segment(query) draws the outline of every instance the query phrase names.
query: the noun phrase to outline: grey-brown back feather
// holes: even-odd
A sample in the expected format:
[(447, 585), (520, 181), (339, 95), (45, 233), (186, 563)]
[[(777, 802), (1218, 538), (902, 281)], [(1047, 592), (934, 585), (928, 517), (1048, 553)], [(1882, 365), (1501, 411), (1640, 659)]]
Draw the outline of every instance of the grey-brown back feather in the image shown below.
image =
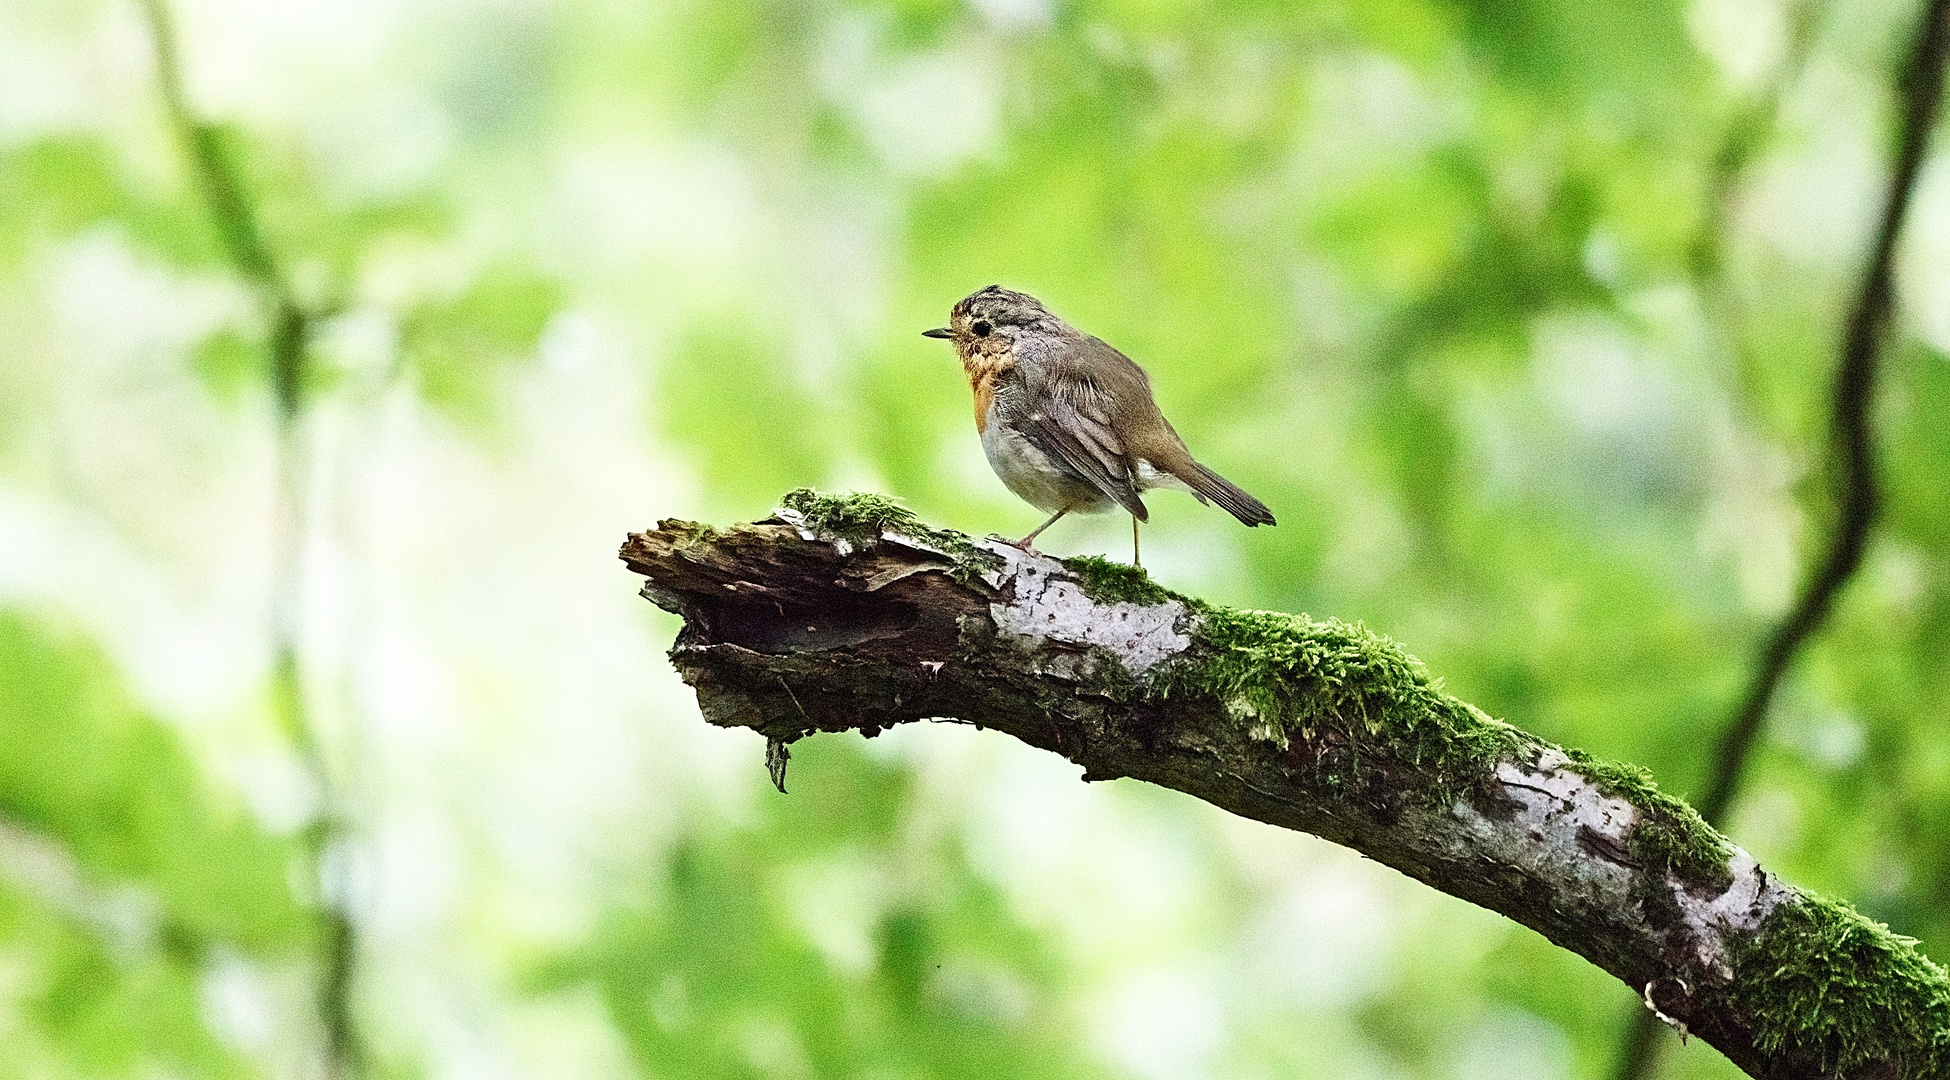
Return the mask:
[(1141, 459), (1178, 478), (1203, 497), (1210, 498), (1249, 526), (1275, 523), (1267, 506), (1196, 460), (1156, 405), (1147, 374), (1139, 365), (1098, 337), (1081, 333), (1024, 294), (992, 290), (1014, 302), (1020, 321), (1013, 334), (1013, 378), (1019, 381), (1021, 393), (999, 393), (995, 405), (999, 419), (1025, 434), (1059, 461), (1144, 521), (1149, 514), (1139, 497), (1137, 461)]
[(1174, 473), (1201, 494), (1210, 498), (1248, 527), (1277, 524), (1273, 514), (1264, 504), (1208, 467), (1193, 461), (1193, 476)]
[(1045, 365), (1027, 362), (1019, 355), (1010, 383), (999, 390), (992, 406), (991, 422), (1002, 422), (1022, 434), (1060, 466), (1104, 493), (1142, 521), (1148, 519), (1148, 510), (1139, 497), (1129, 456), (1110, 413), (1108, 399), (1072, 379), (1052, 384), (1046, 377), (1049, 370)]

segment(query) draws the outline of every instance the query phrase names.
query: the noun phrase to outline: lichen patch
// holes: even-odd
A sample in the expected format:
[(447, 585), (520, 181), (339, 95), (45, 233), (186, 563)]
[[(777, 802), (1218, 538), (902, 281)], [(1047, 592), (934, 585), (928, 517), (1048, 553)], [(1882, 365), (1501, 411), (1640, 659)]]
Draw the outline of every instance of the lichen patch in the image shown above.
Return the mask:
[(1525, 824), (1553, 839), (1556, 847), (1569, 850), (1579, 863), (1585, 862), (1582, 852), (1593, 852), (1620, 866), (1627, 865), (1628, 836), (1638, 820), (1638, 811), (1623, 799), (1607, 796), (1582, 775), (1564, 768), (1572, 763), (1566, 755), (1550, 747), (1540, 752), (1535, 766), (1528, 769), (1508, 760), (1499, 762), (1494, 774), (1506, 797), (1524, 807)]
[(1493, 853), (1496, 860), (1557, 884), (1564, 901), (1573, 897), (1593, 909), (1616, 910), (1627, 904), (1638, 869), (1627, 856), (1629, 834), (1639, 818), (1637, 810), (1625, 800), (1607, 795), (1586, 778), (1567, 768), (1570, 758), (1554, 749), (1545, 749), (1530, 767), (1509, 760), (1499, 761), (1492, 775), (1510, 813), (1491, 818), (1466, 799), (1458, 799), (1451, 812), (1470, 830), (1474, 844)]
[(1188, 610), (1177, 600), (1161, 604), (1098, 603), (1087, 596), (1080, 582), (1049, 560), (1031, 557), (1009, 549), (1003, 557), (1008, 560), (1007, 578), (1014, 583), (1013, 596), (991, 604), (991, 617), (1002, 632), (1024, 637), (1106, 649), (1117, 657), (1131, 674), (1140, 675), (1161, 662), (1182, 653), (1190, 644), (1190, 637), (1177, 628)]
[(1751, 933), (1757, 931), (1777, 906), (1795, 895), (1789, 887), (1763, 870), (1752, 856), (1743, 849), (1735, 847), (1728, 863), (1733, 882), (1725, 891), (1710, 899), (1701, 897), (1677, 880), (1670, 881), (1673, 898), (1688, 929), (1692, 930), (1698, 961), (1725, 977), (1732, 975), (1726, 944), (1728, 933)]

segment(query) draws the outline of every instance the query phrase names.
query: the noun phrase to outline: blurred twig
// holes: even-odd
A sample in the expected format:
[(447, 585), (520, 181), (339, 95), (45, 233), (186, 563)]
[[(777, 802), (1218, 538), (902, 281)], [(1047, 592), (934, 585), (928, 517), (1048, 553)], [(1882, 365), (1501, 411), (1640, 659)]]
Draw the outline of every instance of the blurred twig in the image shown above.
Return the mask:
[(316, 997), (329, 1076), (354, 1079), (366, 1073), (364, 1049), (353, 1014), (351, 995), (359, 945), (340, 878), (329, 857), (345, 833), (345, 823), (336, 786), (305, 700), (299, 632), (302, 623), (304, 519), (308, 493), (300, 424), (306, 403), (311, 338), (323, 312), (302, 303), (283, 264), (266, 241), (254, 206), (217, 127), (199, 118), (186, 96), (176, 30), (164, 0), (139, 0), (151, 30), (162, 103), (184, 151), (225, 257), (252, 291), (267, 326), (266, 356), (275, 407), (278, 481), (272, 623), (274, 707), (279, 724), (300, 755), (321, 794), (322, 810), (306, 834), (308, 854), (321, 892), (319, 938), (321, 970)]
[(1787, 51), (1764, 86), (1750, 94), (1727, 127), (1712, 158), (1706, 184), (1703, 215), (1687, 254), (1693, 279), (1709, 286), (1722, 278), (1726, 240), (1741, 179), (1768, 142), (1777, 126), (1783, 97), (1795, 84), (1804, 70), (1828, 5), (1828, 0), (1796, 0), (1789, 9)]
[[(1720, 826), (1744, 782), (1749, 760), (1775, 694), (1802, 645), (1823, 625), (1841, 589), (1859, 569), (1881, 502), (1872, 442), (1870, 409), (1880, 355), (1892, 307), (1895, 249), (1941, 104), (1946, 57), (1950, 55), (1950, 0), (1928, 0), (1899, 84), (1901, 123), (1897, 153), (1874, 246), (1843, 336), (1833, 391), (1830, 437), (1837, 517), (1829, 544), (1813, 566), (1793, 606), (1764, 642), (1748, 685), (1721, 736), (1705, 794), (1694, 805), (1708, 822)], [(1650, 1074), (1657, 1056), (1659, 1021), (1649, 1013), (1641, 1013), (1621, 1053), (1617, 1080), (1637, 1080)]]

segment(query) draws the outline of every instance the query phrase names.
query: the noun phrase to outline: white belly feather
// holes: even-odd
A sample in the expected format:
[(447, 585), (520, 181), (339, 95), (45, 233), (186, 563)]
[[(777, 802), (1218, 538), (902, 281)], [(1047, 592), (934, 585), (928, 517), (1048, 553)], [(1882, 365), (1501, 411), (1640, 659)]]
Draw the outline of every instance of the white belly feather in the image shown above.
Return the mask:
[[(1116, 502), (1088, 482), (1083, 482), (1055, 463), (1038, 447), (1005, 424), (991, 423), (983, 430), (981, 439), (985, 455), (996, 474), (1013, 493), (1041, 510), (1051, 513), (1064, 509), (1084, 513), (1101, 512), (1116, 507)], [(1162, 488), (1191, 492), (1191, 488), (1175, 476), (1157, 469), (1147, 460), (1139, 459), (1135, 485), (1139, 491)]]
[(1197, 495), (1196, 491), (1175, 475), (1156, 469), (1148, 459), (1139, 458), (1136, 485), (1139, 490), (1162, 489), (1176, 490)]

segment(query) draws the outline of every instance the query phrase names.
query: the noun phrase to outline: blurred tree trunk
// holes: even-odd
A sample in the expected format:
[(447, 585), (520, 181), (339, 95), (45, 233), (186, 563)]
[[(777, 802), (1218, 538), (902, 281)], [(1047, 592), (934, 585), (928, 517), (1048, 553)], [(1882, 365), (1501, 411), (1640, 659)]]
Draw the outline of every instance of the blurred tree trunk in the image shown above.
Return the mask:
[(1241, 815), (1341, 843), (1441, 890), (1509, 916), (1616, 975), (1674, 1028), (1702, 1037), (1755, 1077), (1916, 1077), (1941, 1075), (1950, 1053), (1950, 980), (1909, 942), (1846, 907), (1782, 883), (1635, 768), (1593, 759), (1534, 738), (1443, 693), (1411, 656), (1362, 628), (1275, 613), (1231, 611), (1165, 592), (1137, 571), (1096, 560), (1056, 561), (930, 529), (876, 496), (829, 498), (795, 492), (772, 520), (722, 531), (674, 520), (628, 539), (621, 557), (647, 580), (642, 594), (686, 621), (670, 655), (710, 722), (765, 734), (774, 781), (784, 790), (790, 742), (816, 731), (858, 730), (869, 737), (896, 723), (940, 717), (997, 729), (1084, 766), (1084, 780), (1135, 777), (1188, 793)]

